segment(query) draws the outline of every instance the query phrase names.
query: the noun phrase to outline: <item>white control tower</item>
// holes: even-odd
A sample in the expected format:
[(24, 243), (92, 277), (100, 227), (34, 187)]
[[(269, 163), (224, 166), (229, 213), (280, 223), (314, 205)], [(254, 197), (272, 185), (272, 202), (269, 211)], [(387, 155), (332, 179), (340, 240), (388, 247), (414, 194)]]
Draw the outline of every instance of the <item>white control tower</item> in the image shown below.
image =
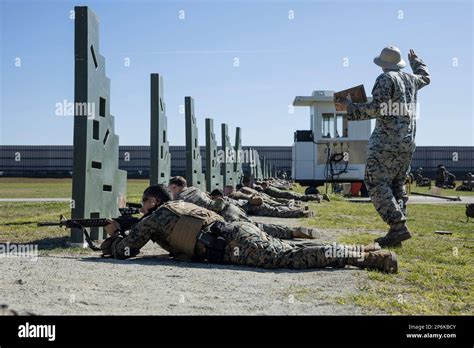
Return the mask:
[(295, 134), (292, 155), (292, 176), (294, 180), (304, 186), (318, 187), (327, 182), (360, 182), (364, 180), (364, 175), (368, 140), (371, 133), (371, 121), (348, 121), (345, 111), (337, 111), (333, 99), (334, 91), (319, 90), (313, 92), (311, 96), (296, 96), (293, 102), (293, 106), (307, 106), (310, 110), (311, 130), (297, 130)]

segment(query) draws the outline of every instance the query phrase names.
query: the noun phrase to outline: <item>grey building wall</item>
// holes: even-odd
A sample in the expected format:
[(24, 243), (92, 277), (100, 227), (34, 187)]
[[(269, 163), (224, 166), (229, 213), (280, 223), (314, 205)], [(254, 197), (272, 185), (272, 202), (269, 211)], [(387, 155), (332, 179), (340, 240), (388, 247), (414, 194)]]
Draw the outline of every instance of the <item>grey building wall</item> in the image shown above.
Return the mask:
[[(0, 176), (33, 177), (71, 177), (72, 169), (72, 157), (73, 153), (72, 146), (52, 146), (0, 145)], [(460, 179), (468, 172), (474, 172), (474, 146), (455, 146), (451, 147), (433, 146), (421, 146), (416, 149), (412, 163), (412, 170), (423, 167), (425, 175), (434, 179), (437, 165), (442, 164)], [(149, 178), (149, 146), (120, 146), (119, 155), (119, 169), (127, 170), (129, 178)], [(277, 170), (291, 172), (292, 146), (244, 146), (243, 150), (255, 149), (277, 167)], [(171, 175), (185, 175), (185, 146), (170, 146), (172, 161)], [(205, 170), (205, 147), (200, 147), (203, 164), (203, 170)], [(244, 163), (244, 172), (248, 171), (248, 163)], [(457, 161), (452, 160), (457, 152)]]

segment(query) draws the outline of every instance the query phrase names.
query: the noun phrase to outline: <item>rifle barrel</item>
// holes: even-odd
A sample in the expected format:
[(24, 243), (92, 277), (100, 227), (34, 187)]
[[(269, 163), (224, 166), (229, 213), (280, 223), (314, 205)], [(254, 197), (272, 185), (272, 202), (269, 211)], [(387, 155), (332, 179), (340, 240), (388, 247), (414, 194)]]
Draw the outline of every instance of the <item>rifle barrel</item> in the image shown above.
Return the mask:
[(61, 226), (61, 222), (39, 222), (38, 221), (37, 226)]
[(100, 227), (108, 225), (110, 223), (104, 218), (94, 218), (92, 219), (74, 219), (65, 221), (65, 225), (68, 227), (76, 227), (72, 225), (80, 225), (84, 227)]
[(130, 202), (126, 204), (128, 207), (133, 208), (138, 208), (138, 209), (142, 208), (142, 204), (140, 203), (134, 203)]
[[(106, 218), (94, 218), (90, 219), (80, 219), (62, 220), (58, 222), (40, 222), (36, 225), (41, 226), (64, 226), (67, 228), (93, 227), (103, 227), (108, 225), (109, 223)], [(119, 223), (122, 229), (127, 230), (141, 219), (129, 216), (125, 217), (121, 216), (121, 217), (111, 219)]]

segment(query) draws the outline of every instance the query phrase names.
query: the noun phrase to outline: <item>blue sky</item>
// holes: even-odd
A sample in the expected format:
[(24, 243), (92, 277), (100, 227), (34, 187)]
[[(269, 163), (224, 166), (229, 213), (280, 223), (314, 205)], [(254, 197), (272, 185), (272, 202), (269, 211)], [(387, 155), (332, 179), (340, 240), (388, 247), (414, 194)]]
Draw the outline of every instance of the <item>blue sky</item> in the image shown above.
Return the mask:
[[(292, 145), (294, 130), (309, 128), (309, 108), (295, 108), (294, 113), (289, 113), (289, 106), (296, 95), (310, 95), (314, 89), (340, 90), (363, 83), (369, 95), (380, 69), (371, 61), (385, 45), (397, 45), (405, 58), (409, 48), (414, 48), (429, 66), (433, 82), (419, 93), (421, 115), (417, 129), (417, 145), (474, 145), (473, 97), (473, 7), (471, 1), (158, 1), (35, 1), (1, 0), (0, 144), (72, 144), (73, 117), (55, 115), (55, 104), (64, 100), (73, 101), (74, 55), (74, 22), (68, 16), (75, 5), (88, 5), (100, 18), (100, 53), (106, 58), (106, 74), (111, 80), (111, 112), (115, 117), (115, 130), (122, 145), (147, 145), (149, 141), (149, 74), (156, 72), (163, 75), (170, 145), (184, 145), (184, 115), (178, 112), (187, 95), (195, 97), (195, 111), (200, 132), (199, 141), (204, 145), (204, 117), (214, 117), (215, 130), (220, 140), (220, 123), (228, 122), (233, 139), (236, 125), (243, 128), (243, 145)], [(349, 58), (349, 66), (343, 67), (344, 57)], [(127, 56), (130, 60), (130, 67), (123, 65)], [(184, 10), (185, 20), (179, 18), (180, 10)], [(21, 59), (21, 66), (15, 66), (17, 56)], [(234, 66), (234, 57), (239, 59), (239, 67)], [(289, 11), (293, 11), (295, 18), (289, 19)]]

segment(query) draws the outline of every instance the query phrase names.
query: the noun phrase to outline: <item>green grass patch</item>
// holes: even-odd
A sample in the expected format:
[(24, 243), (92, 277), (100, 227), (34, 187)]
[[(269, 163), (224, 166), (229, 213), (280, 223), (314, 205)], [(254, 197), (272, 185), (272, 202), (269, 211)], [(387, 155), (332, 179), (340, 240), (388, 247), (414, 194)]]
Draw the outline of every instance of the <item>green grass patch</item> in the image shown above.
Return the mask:
[[(446, 314), (450, 315), (473, 314), (474, 295), (474, 221), (466, 222), (464, 205), (432, 204), (414, 204), (408, 206), (408, 227), (414, 234), (413, 238), (403, 243), (403, 247), (392, 249), (397, 253), (399, 264), (399, 274), (389, 275), (373, 271), (369, 272), (369, 283), (361, 289), (360, 294), (337, 299), (338, 303), (352, 303), (370, 309), (378, 309), (391, 314), (413, 315), (411, 314), (437, 315)], [(344, 233), (338, 238), (338, 242), (350, 244), (366, 244), (372, 242), (375, 236), (374, 232), (379, 231), (385, 233), (389, 228), (380, 218), (371, 203), (352, 203), (336, 197), (331, 203), (311, 204), (312, 208), (316, 213), (316, 217), (305, 221), (310, 225), (322, 228), (345, 229), (353, 232), (348, 234)], [(452, 235), (439, 235), (434, 232), (438, 230), (452, 231)]]
[[(0, 178), (0, 198), (70, 198), (72, 194), (72, 179), (68, 178), (60, 179), (24, 178)], [(129, 179), (127, 182), (127, 200), (135, 202), (139, 202), (142, 193), (149, 184), (149, 180), (143, 179)]]

